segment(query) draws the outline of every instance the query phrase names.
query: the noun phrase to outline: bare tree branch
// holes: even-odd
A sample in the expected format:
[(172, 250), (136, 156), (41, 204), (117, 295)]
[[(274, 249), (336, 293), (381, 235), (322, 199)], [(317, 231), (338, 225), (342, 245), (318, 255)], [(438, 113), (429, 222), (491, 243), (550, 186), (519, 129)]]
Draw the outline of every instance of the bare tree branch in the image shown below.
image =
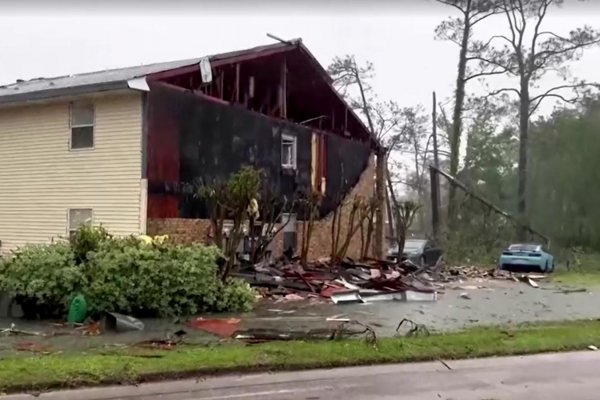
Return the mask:
[(455, 2), (446, 0), (437, 0), (439, 3), (447, 5), (452, 7), (458, 10), (462, 13), (465, 14), (466, 12), (459, 2)]
[[(495, 10), (482, 15), (481, 17), (471, 20), (471, 25), (474, 25), (498, 13), (498, 12), (499, 11)], [(476, 15), (478, 14), (473, 14)]]
[(530, 98), (530, 107), (529, 116), (533, 115), (543, 101), (548, 98), (555, 98), (561, 100), (566, 103), (573, 104), (577, 103), (581, 98), (577, 90), (575, 96), (571, 98), (567, 98), (563, 95), (555, 93), (554, 92), (559, 90), (570, 89), (581, 89), (587, 87), (599, 88), (599, 85), (594, 83), (576, 83), (578, 84), (566, 85), (562, 85), (554, 87), (549, 89), (543, 93)]
[(503, 88), (491, 92), (487, 94), (488, 95), (484, 97), (491, 97), (496, 96), (502, 93), (511, 92), (515, 92), (519, 97), (521, 94), (519, 90), (515, 88)]
[(505, 74), (508, 70), (494, 70), (490, 71), (481, 72), (473, 74), (472, 74), (464, 78), (465, 81), (469, 81), (473, 79), (479, 78), (487, 76), (501, 75)]

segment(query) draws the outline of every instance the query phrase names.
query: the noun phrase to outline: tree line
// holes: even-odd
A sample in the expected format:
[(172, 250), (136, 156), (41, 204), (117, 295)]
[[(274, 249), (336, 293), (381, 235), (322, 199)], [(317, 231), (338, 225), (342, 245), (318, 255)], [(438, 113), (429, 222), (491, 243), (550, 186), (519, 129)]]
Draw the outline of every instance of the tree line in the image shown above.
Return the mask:
[[(562, 0), (436, 0), (454, 14), (436, 26), (434, 38), (456, 43), (458, 53), (455, 88), (452, 98), (434, 105), (437, 112), (430, 117), (423, 106), (400, 107), (394, 100), (380, 100), (370, 84), (375, 73), (373, 63), (358, 64), (353, 54), (335, 58), (328, 68), (337, 88), (364, 118), (368, 128), (383, 150), (378, 155), (380, 171), (376, 177), (379, 196), (397, 200), (399, 187), (408, 188), (423, 205), (429, 203), (429, 185), (427, 167), (434, 159), (432, 127), (433, 117), (438, 128), (437, 154), (441, 167), (498, 206), (516, 214), (520, 223), (510, 226), (481, 206), (472, 205), (450, 184), (445, 189), (445, 231), (453, 241), (452, 235), (477, 238), (479, 242), (486, 242), (481, 232), (487, 232), (491, 239), (482, 245), (493, 247), (498, 240), (526, 240), (526, 232), (521, 226), (532, 226), (565, 246), (582, 246), (600, 249), (600, 225), (596, 229), (596, 199), (593, 185), (596, 174), (596, 148), (600, 142), (595, 136), (600, 107), (596, 94), (597, 84), (572, 77), (569, 68), (571, 62), (581, 59), (585, 50), (600, 44), (600, 31), (588, 25), (578, 27), (563, 35), (547, 28), (548, 15), (561, 12)], [(504, 21), (503, 26), (488, 37), (483, 37), (478, 29), (492, 18)], [(563, 104), (552, 115), (541, 117), (540, 106), (551, 99)], [(471, 93), (473, 81), (486, 89), (482, 96)], [(504, 77), (513, 85), (494, 87), (497, 77)], [(421, 228), (426, 228), (427, 206), (420, 210)], [(401, 163), (394, 154), (403, 154)], [(551, 84), (559, 78), (561, 84)]]

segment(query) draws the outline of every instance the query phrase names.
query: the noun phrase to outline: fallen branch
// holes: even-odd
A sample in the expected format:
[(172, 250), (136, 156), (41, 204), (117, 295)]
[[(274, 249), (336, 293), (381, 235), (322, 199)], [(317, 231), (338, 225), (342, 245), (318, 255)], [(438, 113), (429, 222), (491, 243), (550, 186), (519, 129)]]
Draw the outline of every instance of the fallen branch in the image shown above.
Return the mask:
[(426, 326), (422, 324), (419, 324), (409, 319), (405, 318), (401, 320), (396, 329), (396, 331), (398, 334), (402, 326), (408, 325), (409, 327), (407, 332), (404, 336), (410, 337), (415, 336), (429, 336), (430, 333)]

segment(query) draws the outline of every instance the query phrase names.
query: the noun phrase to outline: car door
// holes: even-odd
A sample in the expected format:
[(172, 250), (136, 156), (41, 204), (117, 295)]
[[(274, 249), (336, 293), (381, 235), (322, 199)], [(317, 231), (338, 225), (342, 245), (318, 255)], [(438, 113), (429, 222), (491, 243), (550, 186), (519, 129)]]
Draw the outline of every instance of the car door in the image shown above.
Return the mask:
[(440, 248), (432, 241), (427, 241), (424, 248), (424, 253), (425, 263), (428, 265), (435, 265), (441, 254), (442, 253)]
[(553, 257), (545, 246), (541, 246), (542, 253), (544, 257), (544, 261), (548, 263), (548, 269), (551, 269), (553, 264)]

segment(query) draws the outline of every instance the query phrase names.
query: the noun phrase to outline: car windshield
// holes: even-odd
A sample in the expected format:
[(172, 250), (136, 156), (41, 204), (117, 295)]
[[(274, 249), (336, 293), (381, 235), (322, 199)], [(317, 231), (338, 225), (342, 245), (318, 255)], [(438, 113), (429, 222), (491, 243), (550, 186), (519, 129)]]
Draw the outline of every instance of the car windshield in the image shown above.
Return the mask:
[(412, 252), (417, 251), (424, 247), (424, 246), (426, 242), (425, 240), (407, 240), (405, 244), (404, 251), (407, 252)]
[(514, 244), (509, 246), (508, 250), (515, 251), (538, 251), (540, 246), (535, 244)]

